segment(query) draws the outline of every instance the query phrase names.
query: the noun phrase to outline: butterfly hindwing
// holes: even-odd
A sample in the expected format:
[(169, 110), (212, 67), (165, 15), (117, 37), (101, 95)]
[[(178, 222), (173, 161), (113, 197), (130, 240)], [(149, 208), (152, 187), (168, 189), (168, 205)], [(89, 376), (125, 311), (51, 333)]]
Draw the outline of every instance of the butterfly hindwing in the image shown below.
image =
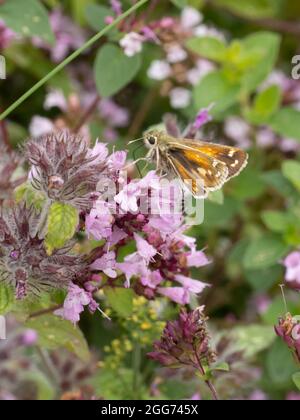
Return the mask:
[(181, 149), (171, 148), (168, 154), (168, 158), (169, 164), (177, 176), (179, 176), (187, 188), (197, 197), (205, 197), (209, 191), (213, 191), (221, 188), (227, 180), (228, 174), (228, 170), (225, 164), (211, 157), (206, 155), (199, 151), (193, 151)]

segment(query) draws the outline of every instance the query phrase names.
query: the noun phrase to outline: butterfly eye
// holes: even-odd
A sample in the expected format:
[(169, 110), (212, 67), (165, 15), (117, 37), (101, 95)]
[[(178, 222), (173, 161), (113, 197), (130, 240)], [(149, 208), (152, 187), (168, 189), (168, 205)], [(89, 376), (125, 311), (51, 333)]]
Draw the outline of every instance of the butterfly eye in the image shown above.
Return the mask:
[(154, 146), (157, 142), (157, 138), (153, 136), (149, 136), (147, 140), (149, 144), (149, 145)]

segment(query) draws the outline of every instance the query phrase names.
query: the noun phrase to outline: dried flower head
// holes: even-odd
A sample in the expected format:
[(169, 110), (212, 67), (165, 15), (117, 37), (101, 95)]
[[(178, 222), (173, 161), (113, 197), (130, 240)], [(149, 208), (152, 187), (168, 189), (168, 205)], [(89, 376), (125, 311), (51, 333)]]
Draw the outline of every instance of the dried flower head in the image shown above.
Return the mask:
[(72, 244), (67, 244), (63, 249), (57, 250), (50, 256), (46, 253), (43, 240), (39, 238), (38, 231), (39, 217), (34, 211), (30, 210), (23, 206), (18, 206), (13, 208), (2, 208), (0, 211), (0, 282), (4, 282), (9, 285), (15, 288), (16, 299), (20, 299), (24, 298), (29, 294), (38, 295), (41, 291), (53, 288), (63, 288), (67, 286), (76, 278), (85, 271), (85, 263), (78, 257), (70, 253)]
[(31, 181), (34, 188), (45, 193), (50, 200), (58, 201), (69, 204), (81, 209), (89, 207), (90, 203), (90, 194), (96, 190), (96, 186), (100, 179), (101, 175), (105, 170), (106, 166), (105, 160), (108, 153), (105, 144), (97, 143), (93, 150), (88, 147), (88, 143), (84, 138), (64, 132), (50, 134), (39, 139), (29, 141), (25, 147), (25, 153), (28, 160), (32, 165), (31, 174)]
[(168, 367), (177, 367), (190, 366), (198, 370), (203, 364), (207, 365), (215, 361), (215, 355), (210, 346), (210, 336), (207, 327), (207, 319), (203, 313), (203, 309), (199, 308), (189, 313), (184, 310), (181, 310), (178, 321), (168, 322), (164, 330), (160, 341), (154, 342), (154, 347), (155, 351), (148, 354), (149, 357)]

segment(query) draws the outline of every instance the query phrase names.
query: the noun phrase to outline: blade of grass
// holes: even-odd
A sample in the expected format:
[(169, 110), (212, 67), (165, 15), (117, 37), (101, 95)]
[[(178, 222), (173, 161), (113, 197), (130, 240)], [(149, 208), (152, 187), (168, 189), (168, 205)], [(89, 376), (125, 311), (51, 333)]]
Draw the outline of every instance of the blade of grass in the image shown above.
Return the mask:
[(114, 20), (114, 22), (110, 24), (103, 29), (90, 39), (83, 45), (69, 56), (38, 82), (4, 111), (4, 112), (0, 114), (0, 122), (9, 115), (26, 100), (54, 76), (80, 55), (84, 51), (91, 46), (127, 17), (133, 13), (147, 2), (150, 0), (140, 0), (134, 5), (121, 15)]

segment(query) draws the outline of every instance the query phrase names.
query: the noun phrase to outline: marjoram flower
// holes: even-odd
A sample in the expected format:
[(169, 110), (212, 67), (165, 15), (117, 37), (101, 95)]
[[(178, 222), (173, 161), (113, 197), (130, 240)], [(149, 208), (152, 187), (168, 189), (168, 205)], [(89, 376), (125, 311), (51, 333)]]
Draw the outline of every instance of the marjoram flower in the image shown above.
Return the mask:
[(210, 336), (207, 327), (207, 319), (203, 312), (203, 308), (199, 308), (189, 313), (182, 309), (178, 320), (168, 322), (164, 330), (160, 341), (154, 342), (154, 351), (147, 354), (150, 358), (157, 361), (163, 365), (169, 367), (184, 367), (189, 366), (195, 369), (199, 369), (205, 365), (207, 366), (215, 361), (215, 355), (210, 346)]
[(50, 256), (46, 253), (43, 240), (39, 236), (38, 226), (40, 220), (39, 215), (32, 210), (21, 205), (16, 207), (2, 208), (0, 212), (0, 283), (3, 282), (15, 289), (15, 294), (17, 299), (22, 299), (30, 295), (38, 296), (43, 291), (48, 291), (54, 288), (62, 289), (68, 286), (74, 280), (84, 275), (86, 268), (86, 263), (79, 257), (71, 254), (72, 243), (66, 244), (64, 248), (56, 251)]
[(106, 169), (106, 160), (108, 153), (106, 146), (102, 143), (97, 143), (93, 149), (88, 148), (88, 143), (83, 137), (72, 135), (66, 131), (48, 135), (36, 140), (30, 140), (25, 147), (25, 155), (32, 166), (30, 176), (32, 185), (35, 189), (44, 193), (48, 199), (72, 205), (77, 208), (84, 209), (91, 207), (91, 194), (95, 192), (97, 184), (104, 173)]

